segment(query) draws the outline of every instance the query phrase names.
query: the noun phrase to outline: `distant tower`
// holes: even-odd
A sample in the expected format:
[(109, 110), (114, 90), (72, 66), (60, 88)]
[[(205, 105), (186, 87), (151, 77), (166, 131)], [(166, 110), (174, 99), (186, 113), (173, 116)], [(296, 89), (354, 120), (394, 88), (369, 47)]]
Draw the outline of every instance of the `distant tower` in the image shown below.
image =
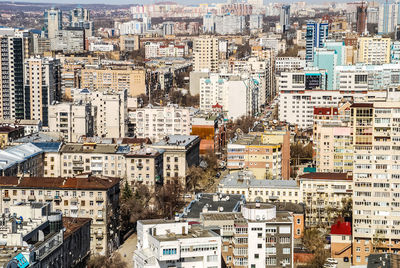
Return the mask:
[(45, 10), (44, 15), (45, 33), (46, 37), (50, 38), (51, 39), (55, 38), (57, 32), (62, 29), (62, 11), (57, 8), (53, 8)]
[(289, 30), (290, 26), (290, 5), (284, 5), (281, 7), (280, 14), (280, 24), (282, 28), (283, 32), (285, 32)]
[(360, 6), (357, 6), (357, 33), (361, 35), (367, 32), (367, 6), (366, 2), (362, 1)]

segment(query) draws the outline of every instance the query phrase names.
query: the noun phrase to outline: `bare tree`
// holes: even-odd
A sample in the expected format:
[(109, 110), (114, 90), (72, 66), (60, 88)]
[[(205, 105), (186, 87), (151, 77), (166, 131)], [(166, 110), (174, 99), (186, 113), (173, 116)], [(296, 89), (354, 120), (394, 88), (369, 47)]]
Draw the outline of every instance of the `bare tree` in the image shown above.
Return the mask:
[(87, 264), (88, 268), (125, 268), (127, 267), (127, 263), (123, 260), (120, 254), (116, 253), (109, 257), (108, 257), (101, 255), (92, 255)]

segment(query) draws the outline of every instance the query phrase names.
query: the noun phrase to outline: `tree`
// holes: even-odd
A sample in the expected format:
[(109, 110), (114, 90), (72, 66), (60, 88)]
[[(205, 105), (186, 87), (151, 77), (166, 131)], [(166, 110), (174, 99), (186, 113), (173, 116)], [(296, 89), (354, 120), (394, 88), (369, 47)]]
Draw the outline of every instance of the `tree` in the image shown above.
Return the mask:
[(125, 181), (124, 190), (123, 188), (122, 197), (123, 200), (127, 200), (131, 198), (133, 194), (132, 191), (132, 190), (127, 181)]
[(183, 193), (184, 193), (180, 178), (175, 177), (165, 183), (161, 188), (156, 191), (156, 205), (158, 213), (160, 213), (162, 218), (166, 217), (170, 218), (174, 217), (175, 213), (181, 210), (184, 204), (182, 197)]
[(101, 255), (92, 255), (87, 264), (88, 268), (126, 268), (128, 264), (124, 261), (119, 253), (116, 253), (109, 257), (108, 257)]
[(200, 187), (200, 182), (203, 178), (205, 174), (204, 170), (201, 167), (197, 166), (190, 166), (188, 172), (186, 186), (186, 191), (190, 191), (188, 192), (195, 191)]
[(249, 131), (254, 127), (254, 123), (258, 120), (255, 117), (251, 116), (243, 116), (239, 118), (238, 118), (234, 121), (230, 121), (227, 126), (227, 137), (228, 139), (232, 139), (234, 137), (237, 130), (238, 129), (239, 129), (244, 133), (249, 133)]
[(317, 229), (313, 228), (311, 229), (306, 229), (304, 233), (303, 240), (303, 244), (307, 249), (309, 252), (313, 253), (314, 257), (307, 266), (307, 267), (312, 268), (318, 268), (323, 267), (324, 264), (326, 259), (329, 255), (325, 249), (325, 239), (324, 234)]

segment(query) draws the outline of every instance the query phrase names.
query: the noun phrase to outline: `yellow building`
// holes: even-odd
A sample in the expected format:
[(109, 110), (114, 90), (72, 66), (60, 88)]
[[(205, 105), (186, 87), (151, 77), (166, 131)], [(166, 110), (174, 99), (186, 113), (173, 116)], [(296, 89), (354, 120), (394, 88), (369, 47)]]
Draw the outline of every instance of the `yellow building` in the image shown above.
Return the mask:
[(388, 38), (380, 37), (360, 37), (358, 40), (358, 62), (361, 63), (372, 64), (377, 65), (386, 63), (390, 63), (390, 55), (391, 39), (387, 37)]
[(111, 90), (118, 91), (122, 91), (126, 89), (128, 90), (128, 96), (137, 96), (146, 93), (146, 71), (143, 69), (131, 69), (127, 68), (125, 69), (83, 69), (81, 72), (81, 88), (87, 88), (92, 90), (105, 91)]

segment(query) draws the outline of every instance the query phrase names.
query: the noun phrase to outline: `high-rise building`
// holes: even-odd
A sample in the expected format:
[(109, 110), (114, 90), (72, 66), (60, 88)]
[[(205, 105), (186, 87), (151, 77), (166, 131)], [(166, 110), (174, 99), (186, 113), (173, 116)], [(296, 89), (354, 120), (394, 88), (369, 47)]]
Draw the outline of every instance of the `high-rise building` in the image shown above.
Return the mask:
[(218, 50), (219, 46), (217, 38), (210, 36), (203, 36), (195, 39), (193, 44), (194, 64), (194, 71), (201, 71), (206, 69), (208, 71), (214, 72), (218, 71)]
[(281, 7), (280, 14), (280, 24), (282, 28), (282, 31), (285, 32), (289, 30), (290, 26), (290, 5), (284, 5)]
[(46, 9), (44, 13), (44, 24), (45, 24), (44, 28), (46, 37), (50, 39), (52, 39), (56, 37), (57, 30), (58, 31), (62, 29), (62, 12), (60, 9), (56, 8), (52, 8), (50, 9)]
[(384, 102), (354, 103), (351, 107), (351, 116), (354, 152), (353, 187), (353, 264), (358, 265), (366, 264), (368, 256), (371, 252), (385, 252), (389, 253), (398, 252), (398, 241), (400, 241), (400, 205), (398, 197), (400, 196), (400, 165), (399, 142), (400, 130), (399, 126), (400, 110), (400, 102), (385, 101)]
[(164, 22), (162, 25), (163, 34), (164, 36), (169, 35), (173, 35), (174, 33), (174, 22), (173, 22), (167, 21), (169, 22)]
[(41, 120), (44, 126), (48, 126), (49, 111), (48, 110), (50, 105), (61, 99), (61, 85), (60, 66), (60, 62), (58, 59), (48, 58), (31, 58), (26, 60), (25, 59), (24, 97), (25, 117), (26, 119)]
[(399, 0), (394, 3), (390, 3), (387, 1), (385, 2), (380, 4), (379, 7), (379, 13), (378, 30), (378, 34), (386, 34), (391, 33), (396, 31), (396, 27), (400, 24), (400, 4)]
[(377, 65), (386, 63), (390, 63), (391, 38), (385, 37), (376, 36), (374, 37), (360, 37), (358, 40), (358, 62), (368, 64), (375, 64)]
[(362, 0), (361, 5), (357, 6), (356, 14), (357, 16), (357, 25), (356, 23), (357, 29), (357, 33), (361, 35), (366, 33), (367, 31), (367, 3), (363, 1)]
[(86, 9), (79, 7), (76, 8), (70, 11), (69, 22), (70, 23), (70, 27), (75, 27), (84, 28), (85, 30), (85, 36), (87, 37), (94, 36), (94, 30), (93, 21), (90, 20), (90, 11)]
[(313, 61), (314, 57), (314, 48), (322, 48), (325, 42), (328, 37), (328, 32), (329, 24), (327, 23), (318, 23), (313, 21), (309, 21), (307, 24), (306, 33), (306, 61)]
[(24, 77), (23, 73), (24, 57), (24, 47), (22, 38), (9, 36), (3, 36), (5, 37), (0, 37), (1, 49), (0, 88), (1, 95), (0, 100), (1, 105), (0, 108), (0, 117), (3, 119), (24, 119), (24, 89), (23, 84)]

